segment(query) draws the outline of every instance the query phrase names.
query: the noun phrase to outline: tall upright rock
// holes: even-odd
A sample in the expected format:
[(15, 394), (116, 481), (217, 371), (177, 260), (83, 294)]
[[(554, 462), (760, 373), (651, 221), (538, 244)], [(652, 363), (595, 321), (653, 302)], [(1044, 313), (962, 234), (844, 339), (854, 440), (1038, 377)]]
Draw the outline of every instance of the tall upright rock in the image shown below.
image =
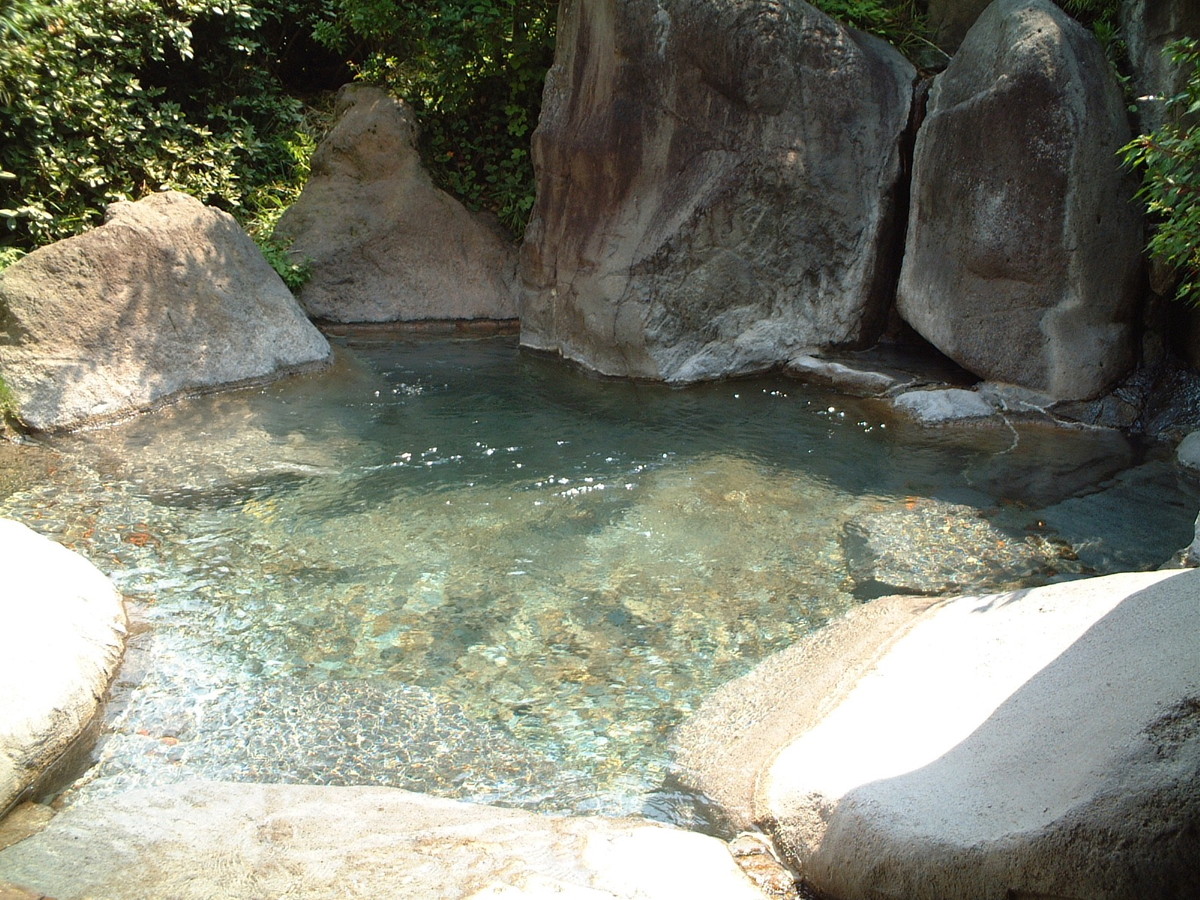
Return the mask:
[(800, 0), (567, 0), (561, 6), (557, 55), (547, 79), (541, 120), (533, 141), (538, 193), (522, 256), (522, 344), (560, 354), (602, 373), (683, 382), (769, 368), (805, 347), (866, 344), (881, 330), (895, 268), (896, 191), (902, 175), (901, 139), (908, 125), (914, 70), (896, 51), (877, 39), (845, 28)]
[(1062, 399), (1088, 399), (1103, 393), (1129, 370), (1133, 355), (1131, 321), (1140, 271), (1141, 210), (1133, 200), (1136, 180), (1120, 167), (1116, 152), (1130, 137), (1122, 95), (1095, 38), (1048, 0), (995, 0), (971, 29), (957, 55), (931, 87), (927, 116), (917, 136), (907, 243), (897, 302), (903, 318), (941, 351), (980, 377), (1017, 384)]

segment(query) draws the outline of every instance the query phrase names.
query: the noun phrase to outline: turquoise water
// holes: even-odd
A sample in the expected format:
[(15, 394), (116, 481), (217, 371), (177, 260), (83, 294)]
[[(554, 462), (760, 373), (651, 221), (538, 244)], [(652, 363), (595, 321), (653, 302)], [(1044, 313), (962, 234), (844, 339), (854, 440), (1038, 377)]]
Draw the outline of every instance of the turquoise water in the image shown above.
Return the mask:
[(783, 379), (753, 379), (681, 389), (597, 380), (517, 349), (514, 338), (414, 339), (338, 338), (333, 368), (263, 387), (193, 399), (152, 415), (50, 442), (51, 469), (10, 486), (0, 511), (85, 553), (113, 578), (131, 601), (135, 632), (93, 766), (67, 800), (189, 777), (390, 785), (483, 801), (565, 812), (638, 813), (703, 827), (703, 801), (673, 787), (670, 744), (674, 726), (714, 688), (850, 607), (893, 588), (953, 590), (999, 588), (1160, 564), (1188, 541), (1199, 498), (1156, 453), (1115, 434), (1020, 426), (923, 430), (894, 419), (882, 403), (834, 397)]

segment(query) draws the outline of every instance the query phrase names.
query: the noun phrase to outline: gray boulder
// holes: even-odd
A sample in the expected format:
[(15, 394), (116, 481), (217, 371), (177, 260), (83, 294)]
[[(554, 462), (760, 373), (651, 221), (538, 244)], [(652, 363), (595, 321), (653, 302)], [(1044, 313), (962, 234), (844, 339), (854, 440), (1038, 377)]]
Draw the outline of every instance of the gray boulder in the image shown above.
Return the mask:
[(1124, 574), (941, 603), (894, 597), (868, 604), (811, 641), (783, 652), (715, 695), (681, 731), (682, 757), (691, 781), (724, 805), (739, 824), (759, 824), (770, 832), (786, 858), (822, 896), (932, 898), (1034, 897), (1061, 900), (1193, 897), (1200, 838), (1194, 826), (1200, 815), (1200, 637), (1200, 571), (1171, 571)]
[(312, 277), (297, 293), (302, 306), (314, 317), (339, 322), (486, 319), (509, 319), (517, 317), (515, 285), (516, 248), (493, 218), (469, 212), (461, 203), (434, 186), (416, 151), (417, 125), (412, 109), (377, 88), (350, 84), (339, 92), (336, 109), (339, 120), (314, 153), (310, 178), (297, 202), (281, 217), (275, 236), (290, 242), (293, 256), (310, 260)]
[(952, 53), (958, 49), (970, 28), (992, 0), (928, 0), (927, 20), (935, 41), (943, 50)]
[(765, 900), (718, 839), (639, 820), (539, 816), (531, 813), (456, 802), (384, 788), (195, 782), (135, 791), (101, 801), (76, 805), (57, 816), (43, 832), (0, 852), (0, 878), (63, 900), (102, 897), (112, 900), (138, 900), (254, 897), (479, 900), (486, 898), (558, 898), (572, 900)]
[(906, 253), (898, 291), (898, 308), (905, 319), (938, 349), (978, 376), (1039, 391), (1057, 400), (1091, 399), (1107, 390), (1129, 371), (1133, 357), (1131, 321), (1141, 263), (1141, 211), (1132, 198), (1137, 182), (1117, 164), (1115, 153), (1130, 137), (1122, 95), (1095, 38), (1048, 0), (996, 0), (976, 22), (950, 66), (933, 81), (927, 116), (917, 136)]
[(0, 615), (4, 623), (5, 647), (0, 656), (0, 818), (25, 792), (36, 790), (53, 777), (94, 722), (122, 656), (127, 631), (123, 600), (108, 579), (87, 560), (15, 521), (0, 518), (0, 570), (5, 584), (0, 596)]
[(539, 193), (522, 252), (522, 344), (562, 355), (604, 374), (683, 382), (767, 369), (808, 348), (868, 343), (882, 330), (887, 307), (889, 273), (894, 273), (896, 191), (901, 175), (900, 138), (907, 128), (914, 70), (896, 51), (874, 38), (848, 30), (800, 0), (766, 3), (755, 0), (568, 0), (562, 8), (555, 62), (547, 79), (541, 118), (533, 145)]
[(31, 430), (57, 430), (128, 414), (180, 394), (263, 378), (328, 358), (329, 345), (303, 314), (290, 292), (232, 217), (181, 193), (167, 192), (109, 206), (105, 224), (82, 235), (38, 249), (0, 273), (0, 374), (10, 393), (10, 411)]
[(1139, 126), (1142, 132), (1152, 131), (1165, 122), (1164, 104), (1158, 98), (1172, 96), (1182, 90), (1187, 72), (1169, 61), (1164, 51), (1168, 44), (1183, 37), (1200, 37), (1200, 5), (1193, 0), (1124, 0), (1121, 6), (1120, 20), (1131, 63)]

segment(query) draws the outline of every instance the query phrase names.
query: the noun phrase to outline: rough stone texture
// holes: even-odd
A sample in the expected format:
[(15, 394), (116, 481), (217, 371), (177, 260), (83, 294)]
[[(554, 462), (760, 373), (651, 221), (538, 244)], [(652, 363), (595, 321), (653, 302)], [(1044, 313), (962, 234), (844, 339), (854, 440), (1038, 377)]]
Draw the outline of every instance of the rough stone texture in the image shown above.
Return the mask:
[(1037, 390), (1060, 400), (1091, 399), (1125, 376), (1132, 362), (1131, 314), (1140, 272), (1141, 217), (1132, 195), (1137, 182), (1116, 163), (1115, 151), (1130, 138), (1122, 97), (1095, 38), (1048, 0), (996, 0), (976, 22), (950, 66), (935, 79), (916, 145), (907, 247), (898, 293), (898, 308), (907, 321), (942, 352), (981, 377)]
[(965, 591), (985, 585), (1001, 586), (1044, 581), (1063, 573), (1078, 573), (1074, 552), (1066, 545), (1037, 535), (1019, 536), (999, 531), (971, 507), (922, 498), (911, 498), (903, 508), (875, 511), (853, 518), (843, 529), (842, 543), (857, 596), (868, 599), (896, 593), (944, 594)]
[(181, 193), (167, 192), (109, 206), (105, 225), (84, 234), (38, 249), (0, 273), (0, 373), (12, 394), (18, 419), (33, 430), (63, 429), (130, 413), (178, 394), (261, 378), (329, 357), (329, 345), (303, 314), (290, 292), (232, 217)]
[(1193, 541), (1185, 550), (1183, 556), (1183, 561), (1185, 565), (1192, 566), (1200, 566), (1200, 515), (1198, 515), (1195, 525), (1195, 535)]
[(1200, 37), (1200, 5), (1193, 0), (1123, 0), (1120, 15), (1122, 34), (1126, 42), (1133, 71), (1133, 88), (1138, 99), (1137, 114), (1140, 131), (1152, 131), (1165, 121), (1165, 111), (1161, 102), (1152, 98), (1172, 95), (1181, 91), (1186, 78), (1186, 72), (1170, 62), (1164, 54), (1165, 47), (1173, 41), (1186, 37)]
[(994, 416), (997, 412), (984, 398), (974, 391), (954, 388), (949, 389), (908, 391), (895, 397), (893, 403), (898, 410), (926, 425), (938, 425), (956, 422), (982, 419)]
[(336, 108), (338, 122), (313, 154), (311, 176), (300, 197), (279, 222), (276, 235), (291, 242), (294, 255), (311, 259), (312, 277), (299, 291), (300, 302), (312, 316), (337, 322), (366, 322), (462, 319), (511, 319), (517, 316), (515, 247), (492, 217), (469, 212), (462, 204), (435, 186), (421, 164), (416, 145), (418, 129), (412, 109), (373, 86), (351, 85), (340, 90)]
[(602, 373), (683, 382), (758, 370), (783, 363), (804, 348), (868, 343), (883, 329), (896, 240), (894, 195), (901, 175), (900, 141), (908, 122), (914, 69), (895, 51), (876, 39), (846, 29), (799, 0), (572, 0), (562, 5), (555, 62), (548, 76), (542, 114), (533, 142), (539, 194), (522, 252), (522, 344), (557, 353)]
[(927, 13), (929, 27), (938, 46), (947, 52), (952, 53), (958, 49), (970, 28), (992, 0), (929, 0)]
[(720, 692), (681, 732), (691, 780), (750, 821), (764, 825), (803, 877), (830, 896), (927, 898), (998, 897), (1108, 898), (1187, 897), (1194, 893), (1200, 844), (1200, 654), (1200, 571), (1173, 571), (1116, 575), (982, 597), (965, 597), (934, 604), (899, 597), (867, 605), (829, 637), (786, 651)]
[(92, 722), (119, 663), (125, 642), (126, 622), (123, 600), (108, 579), (84, 558), (12, 520), (0, 519), (0, 569), (5, 584), (0, 596), (0, 615), (4, 623), (5, 646), (0, 656), (0, 815), (52, 770)]
[(17, 805), (0, 820), (0, 851), (41, 831), (55, 815), (54, 811), (49, 805), (28, 801)]
[(64, 900), (88, 897), (192, 900), (234, 897), (344, 898), (420, 898), (424, 900), (481, 900), (485, 898), (552, 897), (567, 900), (765, 900), (734, 862), (724, 844), (714, 838), (636, 820), (551, 817), (443, 800), (391, 789), (193, 782), (181, 785), (141, 790), (65, 810), (41, 833), (0, 853), (0, 877)]

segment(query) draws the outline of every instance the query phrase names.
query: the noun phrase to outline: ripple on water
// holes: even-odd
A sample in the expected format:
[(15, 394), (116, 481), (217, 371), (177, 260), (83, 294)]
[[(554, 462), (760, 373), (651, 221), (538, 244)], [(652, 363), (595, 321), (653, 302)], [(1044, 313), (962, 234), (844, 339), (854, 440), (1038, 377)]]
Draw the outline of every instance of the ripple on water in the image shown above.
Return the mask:
[(1180, 546), (1190, 534), (1189, 496), (1163, 517), (1135, 511), (1155, 527), (1129, 529), (1139, 546), (1113, 548), (1119, 533), (1087, 538), (1109, 549), (1072, 568), (1053, 531), (1069, 535), (1100, 481), (1133, 485), (1119, 474), (1138, 454), (1123, 437), (992, 430), (905, 433), (868, 402), (835, 401), (782, 382), (743, 382), (684, 390), (598, 382), (518, 354), (510, 340), (442, 341), (390, 345), (343, 341), (334, 370), (258, 389), (193, 400), (144, 419), (55, 441), (56, 470), (20, 480), (0, 510), (88, 554), (130, 598), (138, 631), (114, 695), (98, 762), (74, 794), (86, 796), (187, 777), (388, 785), (541, 809), (649, 814), (696, 825), (706, 818), (699, 800), (671, 788), (670, 732), (710, 690), (854, 604), (864, 582), (851, 533), (873, 534), (875, 574), (899, 560), (902, 574), (960, 588), (1006, 586), (1093, 570), (1105, 560), (1154, 557), (1167, 528), (1180, 524)]

